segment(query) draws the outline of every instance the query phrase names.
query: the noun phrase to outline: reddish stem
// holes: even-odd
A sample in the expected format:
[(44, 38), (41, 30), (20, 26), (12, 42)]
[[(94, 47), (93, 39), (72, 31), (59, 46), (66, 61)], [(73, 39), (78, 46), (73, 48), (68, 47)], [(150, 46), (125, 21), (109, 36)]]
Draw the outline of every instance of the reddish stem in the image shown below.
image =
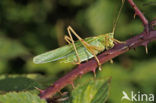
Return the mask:
[[(152, 41), (156, 39), (156, 31), (150, 31), (148, 21), (137, 7), (134, 3), (133, 0), (127, 0), (134, 9), (137, 16), (138, 15), (142, 21), (145, 27), (145, 32), (143, 32), (143, 33), (131, 38), (126, 41), (126, 43), (122, 44), (116, 44), (113, 48), (109, 50), (104, 52), (98, 56), (99, 59), (101, 63), (102, 64), (110, 60), (115, 57), (128, 51), (133, 48), (135, 48), (142, 45), (147, 46), (147, 43)], [(77, 77), (82, 75), (86, 73), (91, 71), (95, 73), (95, 71), (98, 65), (97, 64), (96, 60), (94, 58), (86, 62), (81, 64), (76, 68), (58, 80), (52, 85), (48, 88), (44, 90), (41, 91), (40, 96), (42, 98), (47, 99), (51, 97), (56, 93), (60, 91), (61, 89), (70, 84), (73, 84), (73, 82)]]
[(133, 1), (134, 0), (128, 0), (129, 3), (133, 8), (135, 12), (135, 15), (138, 15), (142, 21), (142, 22), (144, 25), (146, 33), (145, 35), (148, 36), (150, 34), (149, 29), (149, 25), (148, 21), (141, 11), (140, 11), (136, 5)]
[[(88, 72), (93, 71), (98, 67), (96, 66), (98, 66), (96, 61), (94, 58), (92, 59), (87, 62), (81, 64), (75, 69), (70, 72), (63, 77), (58, 80), (51, 86), (45, 90), (40, 93), (40, 97), (45, 99), (49, 98), (55, 94), (55, 93), (59, 91), (63, 88), (69, 84), (71, 84), (77, 77), (82, 75)], [(109, 50), (104, 52), (98, 56), (99, 59), (102, 64), (110, 60), (115, 57), (128, 51), (132, 48), (135, 48), (142, 45), (143, 43), (151, 41), (155, 39), (156, 39), (156, 31), (150, 31), (150, 36), (146, 37), (148, 38), (142, 39), (145, 34), (145, 32), (141, 34), (127, 40), (125, 44), (116, 44), (113, 48)]]

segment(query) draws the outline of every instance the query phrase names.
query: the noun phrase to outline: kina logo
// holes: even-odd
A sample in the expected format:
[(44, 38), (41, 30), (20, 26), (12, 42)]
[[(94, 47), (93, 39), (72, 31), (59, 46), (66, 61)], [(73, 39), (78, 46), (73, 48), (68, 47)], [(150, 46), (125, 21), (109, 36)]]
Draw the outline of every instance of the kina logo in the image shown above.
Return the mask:
[(137, 102), (136, 101), (140, 102), (141, 101), (147, 101), (154, 102), (154, 94), (150, 93), (152, 94), (141, 93), (139, 90), (137, 93), (135, 93), (132, 91), (129, 93), (132, 95), (128, 96), (128, 94), (124, 91), (122, 91), (122, 95), (123, 95), (121, 99), (121, 101), (126, 100), (133, 101)]

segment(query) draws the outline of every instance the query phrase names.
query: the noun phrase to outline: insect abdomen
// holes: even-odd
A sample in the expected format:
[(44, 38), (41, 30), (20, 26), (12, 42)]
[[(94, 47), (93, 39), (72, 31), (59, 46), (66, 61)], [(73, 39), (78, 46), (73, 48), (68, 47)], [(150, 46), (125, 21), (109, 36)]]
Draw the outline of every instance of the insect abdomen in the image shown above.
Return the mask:
[[(82, 45), (80, 41), (79, 41), (74, 44), (78, 45), (78, 44), (81, 46), (77, 47), (77, 51), (79, 55), (80, 61), (82, 62), (87, 60), (93, 57), (94, 57), (90, 52), (89, 50), (88, 52), (88, 49)], [(102, 42), (98, 41), (97, 38), (89, 38), (89, 39), (88, 41), (86, 37), (85, 41), (89, 44), (93, 46), (95, 46), (99, 48), (101, 48), (101, 50), (100, 51), (95, 49), (94, 52), (96, 55), (105, 49), (104, 44), (103, 46)], [(66, 55), (66, 60), (62, 61), (66, 63), (69, 62), (77, 62), (77, 60), (78, 60), (75, 52), (73, 49), (73, 53), (72, 51), (67, 57)]]

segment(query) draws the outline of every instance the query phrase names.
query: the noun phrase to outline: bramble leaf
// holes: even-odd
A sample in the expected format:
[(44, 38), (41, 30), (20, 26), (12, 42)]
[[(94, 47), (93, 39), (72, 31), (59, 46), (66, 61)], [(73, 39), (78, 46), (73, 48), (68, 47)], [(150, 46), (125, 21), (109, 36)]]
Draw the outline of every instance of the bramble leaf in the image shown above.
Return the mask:
[(0, 103), (47, 103), (44, 99), (40, 99), (40, 97), (35, 94), (33, 94), (29, 92), (18, 92), (20, 93), (14, 92), (9, 92), (9, 93), (2, 95), (0, 95)]
[(107, 99), (109, 95), (109, 91), (111, 78), (106, 78), (108, 79), (103, 79), (91, 80), (87, 83), (83, 84), (85, 85), (80, 85), (73, 90), (72, 92), (72, 96), (73, 98), (72, 103), (102, 103), (106, 102)]

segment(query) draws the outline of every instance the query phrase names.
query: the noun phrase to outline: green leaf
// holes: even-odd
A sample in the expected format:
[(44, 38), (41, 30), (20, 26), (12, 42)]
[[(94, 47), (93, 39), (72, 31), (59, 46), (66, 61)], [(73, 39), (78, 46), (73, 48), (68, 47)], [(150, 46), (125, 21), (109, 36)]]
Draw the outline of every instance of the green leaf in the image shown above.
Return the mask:
[(42, 87), (39, 83), (34, 80), (23, 75), (24, 76), (20, 75), (22, 76), (16, 75), (11, 75), (7, 76), (4, 75), (0, 76), (0, 92), (4, 92), (15, 91), (32, 90), (36, 89), (34, 88), (36, 87), (40, 88)]
[[(131, 72), (129, 70), (125, 69), (121, 66), (115, 63), (110, 65), (108, 62), (107, 64), (103, 65), (102, 71), (98, 72), (97, 77), (98, 78), (112, 77), (111, 84), (111, 88), (109, 100), (113, 103), (121, 103), (121, 99), (123, 95), (122, 92), (122, 91), (126, 91), (126, 93), (130, 93), (132, 90), (136, 90), (131, 86), (130, 82), (132, 77), (131, 74)], [(126, 103), (128, 103), (127, 100)]]
[(27, 92), (18, 92), (20, 93), (15, 92), (11, 92), (3, 95), (0, 95), (0, 103), (47, 103), (45, 100), (41, 99), (40, 98), (40, 97), (35, 94), (34, 94)]
[(109, 93), (110, 84), (111, 78), (108, 78), (104, 79), (100, 79), (94, 80), (94, 79), (89, 81), (89, 82), (82, 85), (80, 85), (73, 90), (72, 93), (72, 99), (73, 97), (72, 103), (103, 103), (107, 100)]

